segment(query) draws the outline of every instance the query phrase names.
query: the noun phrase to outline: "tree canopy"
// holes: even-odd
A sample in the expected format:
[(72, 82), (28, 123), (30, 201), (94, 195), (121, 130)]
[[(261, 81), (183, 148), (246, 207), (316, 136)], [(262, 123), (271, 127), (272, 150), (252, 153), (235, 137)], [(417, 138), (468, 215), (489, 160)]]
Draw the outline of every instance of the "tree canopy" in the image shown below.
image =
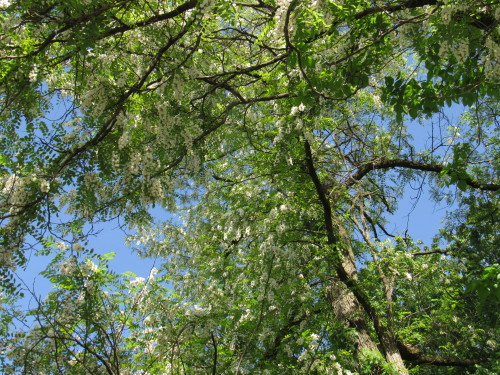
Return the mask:
[[(1, 370), (6, 374), (472, 374), (495, 374), (500, 372), (498, 314), (500, 309), (499, 193), (500, 3), (494, 0), (316, 0), (170, 1), (148, 0), (0, 0), (0, 254), (2, 313), (0, 321)], [(113, 272), (108, 264), (113, 255), (98, 255), (85, 244), (94, 224), (118, 219), (128, 229), (139, 256), (161, 259), (147, 279)], [(393, 216), (409, 188), (449, 207), (445, 222), (432, 243), (424, 243), (410, 231), (394, 231)], [(44, 274), (55, 288), (28, 311), (17, 304), (23, 289), (14, 274), (17, 267), (25, 267), (32, 249), (51, 257)], [(169, 220), (155, 221), (150, 212), (157, 205), (170, 212)]]

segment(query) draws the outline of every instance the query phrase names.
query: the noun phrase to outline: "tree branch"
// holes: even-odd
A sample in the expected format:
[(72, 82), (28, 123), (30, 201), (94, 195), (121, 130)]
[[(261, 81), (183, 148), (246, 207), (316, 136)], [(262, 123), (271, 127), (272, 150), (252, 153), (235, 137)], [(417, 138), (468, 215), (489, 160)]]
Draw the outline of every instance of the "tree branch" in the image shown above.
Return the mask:
[[(359, 167), (357, 172), (349, 177), (343, 186), (349, 187), (353, 185), (370, 172), (374, 170), (394, 168), (404, 168), (416, 170), (440, 173), (445, 169), (445, 166), (438, 164), (420, 162), (402, 159), (394, 159), (390, 160), (382, 160), (369, 163)], [(469, 177), (463, 180), (470, 186), (482, 190), (495, 192), (500, 189), (500, 185), (491, 183), (490, 184), (478, 182), (478, 181)]]
[(432, 250), (419, 252), (410, 253), (411, 256), (417, 256), (434, 254), (438, 253), (439, 254), (447, 254), (448, 252), (448, 250), (444, 250), (434, 249), (436, 250)]
[(424, 355), (422, 350), (412, 345), (403, 343), (398, 340), (398, 347), (403, 359), (412, 363), (413, 364), (425, 364), (437, 366), (447, 366), (464, 367), (468, 367), (484, 362), (483, 360), (477, 359), (464, 359), (448, 358), (437, 356)]
[[(361, 19), (367, 16), (382, 12), (391, 13), (406, 9), (412, 9), (419, 8), (430, 5), (435, 5), (440, 6), (441, 4), (436, 0), (408, 0), (398, 4), (383, 6), (376, 5), (361, 11), (354, 16), (355, 19)], [(493, 29), (498, 23), (493, 14), (486, 12), (476, 12), (468, 15), (470, 18), (468, 24), (482, 30), (487, 31)], [(458, 21), (467, 16), (466, 12), (458, 12), (454, 18)]]

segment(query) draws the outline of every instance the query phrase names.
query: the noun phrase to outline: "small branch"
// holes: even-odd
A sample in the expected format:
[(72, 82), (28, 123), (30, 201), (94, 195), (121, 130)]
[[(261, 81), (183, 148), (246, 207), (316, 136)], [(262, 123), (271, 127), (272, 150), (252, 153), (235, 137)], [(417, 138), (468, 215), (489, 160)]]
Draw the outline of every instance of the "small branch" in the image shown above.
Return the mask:
[(434, 254), (438, 253), (441, 254), (446, 254), (450, 251), (448, 250), (444, 250), (434, 249), (436, 250), (432, 250), (420, 252), (410, 253), (411, 256), (416, 256)]

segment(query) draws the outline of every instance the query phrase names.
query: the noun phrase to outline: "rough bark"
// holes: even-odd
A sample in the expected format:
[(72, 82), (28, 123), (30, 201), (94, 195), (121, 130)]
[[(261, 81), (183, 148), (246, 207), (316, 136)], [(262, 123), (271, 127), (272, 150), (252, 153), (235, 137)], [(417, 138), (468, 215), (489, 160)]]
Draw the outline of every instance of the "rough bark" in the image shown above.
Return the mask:
[[(391, 363), (400, 374), (408, 374), (404, 361), (398, 347), (398, 342), (389, 327), (385, 327), (381, 325), (379, 320), (372, 308), (368, 311), (358, 299), (353, 292), (346, 288), (345, 289), (344, 297), (340, 299), (343, 309), (338, 305), (339, 311), (344, 311), (347, 313), (346, 318), (352, 317), (350, 323), (354, 325), (358, 331), (358, 345), (359, 349), (375, 350), (381, 352), (388, 363)], [(336, 222), (337, 231), (342, 244), (341, 267), (346, 273), (351, 280), (357, 281), (357, 271), (354, 254), (347, 231), (340, 222)], [(376, 345), (369, 334), (369, 325), (366, 319), (366, 315), (371, 316), (374, 324), (379, 341), (379, 346)]]
[(339, 319), (347, 322), (358, 330), (358, 345), (360, 349), (364, 347), (372, 349), (377, 347), (369, 335), (367, 319), (371, 320), (379, 341), (380, 349), (387, 362), (391, 363), (400, 374), (404, 375), (408, 373), (398, 348), (396, 340), (389, 327), (383, 325), (377, 313), (371, 304), (368, 297), (360, 287), (357, 281), (357, 272), (354, 254), (348, 234), (341, 222), (334, 223), (334, 216), (332, 212), (331, 202), (328, 198), (325, 189), (316, 172), (310, 144), (305, 140), (304, 145), (306, 169), (315, 187), (323, 212), (324, 222), (328, 245), (337, 252), (336, 257), (336, 269), (337, 277), (341, 284), (333, 286), (331, 290), (327, 292), (330, 296), (333, 308)]

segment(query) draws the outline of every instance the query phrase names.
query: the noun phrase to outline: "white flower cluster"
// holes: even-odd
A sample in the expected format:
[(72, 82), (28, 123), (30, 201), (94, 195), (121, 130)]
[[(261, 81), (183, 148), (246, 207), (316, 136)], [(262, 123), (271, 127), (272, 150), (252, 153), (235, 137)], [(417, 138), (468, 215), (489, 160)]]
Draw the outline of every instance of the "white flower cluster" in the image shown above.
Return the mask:
[(185, 314), (187, 316), (200, 317), (205, 316), (210, 312), (211, 308), (210, 306), (207, 308), (202, 307), (198, 305), (193, 305), (195, 306), (189, 307), (187, 308)]
[(81, 252), (83, 249), (82, 245), (79, 243), (74, 243), (72, 246), (72, 250), (76, 252)]
[(311, 342), (310, 340), (309, 345), (309, 349), (312, 350), (312, 351), (317, 349), (319, 345), (320, 336), (318, 334), (314, 334), (314, 333), (310, 335)]
[(126, 132), (124, 132), (121, 136), (118, 141), (118, 148), (121, 150), (128, 145), (131, 139), (130, 140), (130, 135)]
[(450, 51), (451, 47), (450, 43), (447, 41), (443, 41), (440, 46), (440, 50), (439, 50), (438, 54), (441, 59), (445, 59), (448, 55)]
[(444, 24), (447, 25), (451, 22), (452, 16), (454, 12), (454, 10), (451, 5), (450, 7), (449, 5), (447, 6), (443, 6), (441, 9), (441, 17)]
[(48, 193), (50, 190), (50, 184), (49, 182), (45, 180), (41, 180), (40, 183), (40, 191), (43, 193)]
[(129, 176), (136, 175), (139, 173), (141, 161), (142, 159), (142, 155), (141, 153), (136, 151), (131, 155), (130, 160), (128, 164), (128, 171), (127, 175)]
[(1, 248), (0, 246), (0, 265), (2, 265), (4, 267), (12, 267), (13, 259), (12, 249), (8, 248), (6, 248), (2, 246)]
[(164, 197), (165, 196), (165, 192), (163, 188), (162, 183), (159, 179), (160, 178), (153, 179), (150, 185), (150, 194), (154, 200), (158, 200), (161, 201)]
[(100, 82), (99, 79), (101, 77), (94, 77), (95, 85), (86, 89), (80, 96), (80, 107), (82, 111), (90, 111), (93, 116), (97, 117), (101, 115), (105, 109), (108, 103), (108, 100), (110, 97), (107, 87), (108, 85), (104, 82)]
[(9, 213), (16, 214), (22, 207), (26, 203), (27, 193), (27, 187), (30, 182), (38, 180), (35, 176), (31, 176), (21, 177), (15, 174), (11, 174), (6, 178), (4, 178), (4, 183), (1, 192), (5, 197), (5, 201), (9, 207)]
[(134, 279), (130, 281), (130, 285), (141, 285), (145, 283), (146, 281), (146, 279), (142, 277), (135, 277)]
[(178, 74), (175, 74), (172, 83), (173, 93), (174, 91), (174, 97), (178, 100), (182, 99), (184, 95), (184, 87), (185, 83)]
[(59, 250), (63, 251), (68, 249), (70, 247), (64, 242), (59, 242), (56, 244), (56, 248)]
[(461, 40), (456, 48), (453, 49), (453, 53), (458, 62), (461, 63), (465, 62), (465, 61), (469, 54), (469, 45), (468, 41), (464, 40)]
[(98, 266), (90, 259), (86, 259), (85, 263), (80, 266), (80, 271), (83, 275), (85, 277), (89, 277), (91, 276), (98, 271)]
[(150, 282), (154, 281), (155, 276), (158, 274), (158, 269), (154, 267), (150, 270), (150, 273), (148, 277), (148, 282)]
[(485, 60), (485, 73), (487, 77), (492, 80), (500, 78), (500, 44), (496, 43), (491, 37), (488, 37), (485, 42), (485, 46), (486, 46), (488, 50), (488, 54)]
[(69, 258), (59, 265), (59, 269), (61, 274), (67, 276), (71, 276), (75, 271), (77, 267), (76, 268), (76, 263), (74, 258)]
[(36, 64), (35, 63), (32, 67), (32, 69), (29, 74), (29, 76), (28, 78), (30, 82), (35, 82), (37, 80), (38, 76), (38, 68)]
[(304, 112), (306, 108), (304, 104), (302, 103), (298, 106), (292, 107), (290, 114), (292, 116), (298, 115), (300, 113)]
[(122, 87), (125, 86), (127, 80), (129, 75), (127, 70), (123, 71), (115, 78), (115, 82), (118, 87)]
[(10, 0), (0, 0), (0, 8), (8, 8), (6, 7), (10, 6)]
[(201, 1), (199, 11), (202, 17), (205, 14), (210, 14), (210, 8), (214, 5), (215, 1), (216, 0), (203, 0)]

